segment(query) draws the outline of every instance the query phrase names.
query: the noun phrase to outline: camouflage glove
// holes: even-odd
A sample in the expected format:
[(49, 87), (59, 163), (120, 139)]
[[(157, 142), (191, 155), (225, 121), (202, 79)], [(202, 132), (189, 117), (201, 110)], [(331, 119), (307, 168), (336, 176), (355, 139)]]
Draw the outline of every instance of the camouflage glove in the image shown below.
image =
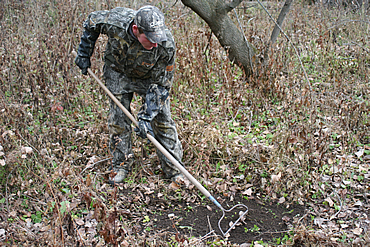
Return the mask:
[(145, 96), (144, 104), (143, 105), (140, 110), (138, 114), (138, 118), (139, 120), (143, 120), (151, 122), (157, 115), (161, 110), (167, 99), (169, 95), (169, 94), (168, 90), (164, 87), (160, 86), (156, 84), (151, 84)]
[(153, 136), (154, 136), (153, 130), (151, 126), (150, 122), (143, 120), (139, 120), (138, 125), (140, 127), (136, 127), (134, 130), (140, 137), (144, 139), (147, 138), (147, 133), (148, 133)]
[(82, 74), (87, 75), (87, 69), (91, 67), (91, 65), (90, 58), (77, 56), (75, 60), (75, 64), (81, 69)]
[(138, 114), (138, 118), (139, 122), (138, 121), (139, 128), (134, 129), (140, 137), (145, 138), (147, 133), (148, 133), (154, 136), (154, 134), (150, 123), (157, 115), (161, 109), (169, 95), (169, 93), (167, 89), (163, 87), (156, 84), (151, 84), (145, 96), (145, 101)]

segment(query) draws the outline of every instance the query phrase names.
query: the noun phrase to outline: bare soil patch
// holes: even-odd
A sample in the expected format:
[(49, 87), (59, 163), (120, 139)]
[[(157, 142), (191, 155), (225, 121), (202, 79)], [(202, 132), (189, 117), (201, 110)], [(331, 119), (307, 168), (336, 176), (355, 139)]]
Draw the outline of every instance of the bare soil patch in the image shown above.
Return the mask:
[[(194, 202), (188, 202), (179, 196), (179, 191), (172, 191), (172, 193), (168, 194), (166, 199), (159, 198), (160, 193), (154, 193), (146, 197), (146, 212), (141, 217), (137, 218), (137, 222), (140, 226), (141, 234), (148, 230), (158, 232), (162, 236), (163, 240), (168, 241), (171, 237), (176, 236), (177, 241), (191, 237), (202, 238), (206, 239), (223, 238), (221, 231), (219, 230), (218, 223), (222, 216), (222, 211), (208, 199), (201, 200), (198, 196)], [(217, 196), (217, 199), (226, 210), (238, 204), (245, 204), (248, 208), (248, 212), (246, 218), (234, 229), (230, 231), (227, 240), (233, 244), (251, 243), (253, 241), (262, 240), (265, 242), (276, 242), (277, 237), (281, 239), (287, 234), (295, 222), (305, 214), (305, 207), (300, 205), (280, 205), (275, 202), (263, 202), (257, 199), (248, 199), (237, 196), (231, 202), (229, 197)], [(239, 216), (239, 213), (242, 207), (237, 207), (232, 212), (226, 213), (224, 218), (220, 223), (221, 228), (225, 233), (230, 226)], [(121, 190), (121, 198), (134, 198), (138, 191), (126, 190)]]

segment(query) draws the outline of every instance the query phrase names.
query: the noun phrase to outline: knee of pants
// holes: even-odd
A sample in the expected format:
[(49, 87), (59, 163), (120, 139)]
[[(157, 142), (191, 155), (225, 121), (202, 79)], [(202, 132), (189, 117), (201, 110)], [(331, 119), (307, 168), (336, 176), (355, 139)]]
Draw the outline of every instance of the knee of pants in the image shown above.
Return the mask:
[(121, 135), (121, 134), (129, 132), (130, 134), (132, 131), (130, 126), (123, 125), (125, 126), (114, 124), (108, 124), (109, 132), (110, 135)]
[[(115, 135), (119, 135), (126, 132), (130, 132), (131, 134), (131, 121), (118, 106), (112, 99), (110, 102), (110, 111), (108, 119), (108, 125), (110, 133), (110, 134)], [(124, 107), (130, 111), (130, 102), (132, 98), (132, 94), (125, 94), (123, 95), (115, 95), (118, 100), (122, 103)]]

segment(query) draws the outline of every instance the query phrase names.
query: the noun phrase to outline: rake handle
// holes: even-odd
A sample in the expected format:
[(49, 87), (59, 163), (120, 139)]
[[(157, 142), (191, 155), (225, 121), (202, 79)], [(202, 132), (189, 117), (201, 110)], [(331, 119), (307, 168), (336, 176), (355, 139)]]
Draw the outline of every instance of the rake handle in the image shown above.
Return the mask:
[[(147, 133), (147, 138), (157, 147), (159, 151), (173, 163), (187, 178), (193, 184), (209, 199), (218, 207), (222, 210), (224, 210), (220, 203), (210, 194), (208, 190), (207, 190), (188, 172), (170, 153), (151, 135)], [(100, 86), (117, 105), (125, 114), (135, 125), (136, 126), (138, 126), (138, 122), (132, 115), (111, 92), (104, 84), (94, 73), (89, 67), (87, 70), (90, 75), (97, 81)], [(76, 57), (77, 55), (78, 54), (74, 51), (72, 51), (72, 54)]]

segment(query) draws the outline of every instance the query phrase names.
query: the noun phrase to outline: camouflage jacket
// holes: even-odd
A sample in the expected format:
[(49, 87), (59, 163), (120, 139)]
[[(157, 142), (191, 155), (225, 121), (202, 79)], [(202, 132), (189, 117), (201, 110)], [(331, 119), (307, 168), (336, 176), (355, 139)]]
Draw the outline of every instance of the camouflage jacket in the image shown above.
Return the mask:
[(166, 28), (167, 41), (161, 42), (151, 50), (146, 50), (139, 42), (139, 41), (130, 34), (129, 29), (130, 25), (133, 20), (136, 11), (127, 8), (119, 7), (108, 11), (96, 11), (90, 14), (84, 24), (84, 33), (81, 38), (81, 42), (78, 51), (78, 56), (88, 58), (92, 55), (96, 41), (100, 34), (104, 34), (108, 36), (108, 41), (104, 57), (106, 65), (111, 67), (116, 71), (124, 74), (129, 78), (133, 78), (134, 83), (146, 83), (148, 90), (151, 84), (156, 84), (169, 90), (172, 84), (174, 72), (175, 54), (175, 43), (172, 35), (170, 31)]

